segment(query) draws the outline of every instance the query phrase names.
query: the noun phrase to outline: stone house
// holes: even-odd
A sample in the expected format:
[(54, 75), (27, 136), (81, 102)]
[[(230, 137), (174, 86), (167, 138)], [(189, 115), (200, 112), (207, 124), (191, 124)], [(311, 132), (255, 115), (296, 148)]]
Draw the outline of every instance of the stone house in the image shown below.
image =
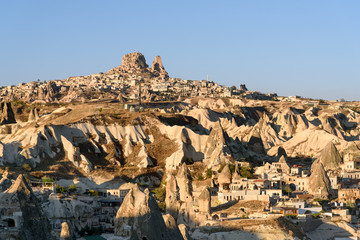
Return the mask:
[(358, 188), (340, 188), (342, 189), (338, 189), (338, 198), (340, 202), (350, 202), (354, 203), (358, 201), (359, 198), (360, 200), (360, 189)]

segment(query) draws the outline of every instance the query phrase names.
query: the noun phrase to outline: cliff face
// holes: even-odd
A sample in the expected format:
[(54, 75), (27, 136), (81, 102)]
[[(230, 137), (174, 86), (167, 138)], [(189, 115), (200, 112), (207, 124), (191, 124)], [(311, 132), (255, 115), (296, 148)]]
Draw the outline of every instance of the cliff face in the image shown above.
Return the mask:
[(151, 69), (147, 64), (144, 55), (138, 52), (134, 52), (134, 53), (127, 54), (122, 57), (122, 62), (120, 66), (114, 68), (107, 72), (107, 74), (116, 74), (120, 75), (135, 74), (147, 74), (148, 77), (153, 77), (158, 78), (167, 79), (169, 76), (164, 67), (160, 56), (156, 56), (155, 59), (152, 64)]
[[(49, 240), (54, 239), (51, 233), (52, 228), (48, 220), (40, 206), (38, 200), (33, 193), (31, 189), (28, 185), (25, 178), (20, 174), (16, 180), (9, 189), (4, 192), (0, 194), (0, 212), (13, 217), (15, 227), (19, 230), (19, 238), (25, 240)], [(18, 214), (19, 211), (22, 214)]]
[(138, 52), (133, 52), (135, 53), (130, 53), (123, 56), (122, 58), (122, 62), (120, 66), (112, 69), (107, 73), (109, 74), (114, 74), (139, 73), (143, 73), (149, 71), (144, 55)]
[(152, 72), (155, 76), (159, 76), (161, 78), (167, 78), (169, 77), (167, 72), (166, 71), (164, 67), (160, 56), (156, 56), (154, 61), (153, 61), (151, 70)]

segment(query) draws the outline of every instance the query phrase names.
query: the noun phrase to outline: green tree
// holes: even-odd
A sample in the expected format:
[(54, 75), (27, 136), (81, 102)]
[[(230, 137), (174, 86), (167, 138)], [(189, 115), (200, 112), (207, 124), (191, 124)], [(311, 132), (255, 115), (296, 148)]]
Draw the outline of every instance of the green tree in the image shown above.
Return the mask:
[(355, 203), (348, 201), (347, 203), (346, 201), (346, 206), (348, 209), (352, 209), (356, 207)]
[(234, 173), (235, 171), (235, 165), (231, 164), (230, 163), (229, 168), (231, 173)]
[(188, 157), (185, 161), (186, 165), (190, 165), (194, 164), (194, 162), (192, 158)]
[(161, 212), (165, 213), (166, 211), (166, 206), (165, 202), (158, 202), (158, 205)]
[(47, 183), (53, 183), (54, 181), (54, 180), (47, 176), (43, 176), (45, 177), (42, 177), (42, 182)]
[(156, 197), (157, 203), (161, 211), (165, 213), (166, 209), (165, 197), (166, 195), (166, 190), (164, 186), (166, 184), (161, 184), (160, 187), (156, 188), (154, 191)]
[(290, 187), (290, 185), (289, 187), (288, 185), (284, 187), (283, 192), (289, 196), (292, 191)]
[(30, 172), (32, 169), (32, 168), (28, 163), (24, 163), (22, 166), (23, 170)]
[(242, 177), (250, 179), (254, 179), (253, 173), (250, 171), (252, 170), (246, 167), (240, 167), (240, 174)]
[(94, 190), (90, 190), (90, 192), (89, 190), (90, 196), (98, 196), (98, 191)]
[(206, 178), (211, 178), (213, 174), (212, 168), (211, 170), (210, 168), (206, 170)]
[(165, 187), (162, 186), (157, 188), (154, 191), (155, 195), (157, 199), (158, 200), (162, 202), (165, 201), (165, 197), (166, 191)]
[(77, 186), (75, 184), (71, 184), (69, 187), (69, 192), (71, 192), (72, 193), (77, 191)]
[(62, 186), (56, 185), (56, 192), (58, 192), (63, 194), (68, 191), (67, 190), (66, 188)]

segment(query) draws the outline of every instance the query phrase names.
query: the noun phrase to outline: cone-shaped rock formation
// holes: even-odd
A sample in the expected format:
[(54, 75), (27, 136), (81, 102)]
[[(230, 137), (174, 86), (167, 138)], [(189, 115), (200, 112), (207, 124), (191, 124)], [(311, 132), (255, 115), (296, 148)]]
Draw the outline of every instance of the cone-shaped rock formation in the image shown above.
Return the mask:
[(8, 103), (2, 102), (0, 105), (0, 125), (16, 123), (16, 122), (13, 110), (12, 111), (11, 103), (7, 102)]
[(312, 172), (309, 179), (309, 192), (317, 197), (323, 198), (326, 199), (328, 198), (331, 190), (331, 184), (327, 174), (326, 173), (323, 165), (319, 159), (312, 164)]
[(180, 231), (174, 231), (174, 229), (168, 229), (165, 223), (156, 201), (150, 194), (149, 190), (147, 189), (143, 192), (135, 185), (126, 196), (122, 204), (117, 213), (115, 221), (115, 235), (125, 237), (132, 239), (162, 240), (173, 239), (182, 239)]
[(329, 142), (321, 152), (319, 158), (325, 169), (326, 170), (334, 170), (339, 168), (342, 163), (342, 160), (340, 155), (337, 149), (333, 143), (331, 142)]
[[(2, 193), (0, 193), (0, 212), (4, 215), (13, 216), (14, 227), (19, 229), (19, 239), (30, 240), (50, 240), (54, 238), (51, 234), (51, 226), (49, 221), (43, 212), (38, 200), (33, 193), (31, 188), (28, 185), (23, 175), (19, 175), (15, 182), (11, 186), (9, 189)], [(14, 213), (21, 212), (21, 215)]]

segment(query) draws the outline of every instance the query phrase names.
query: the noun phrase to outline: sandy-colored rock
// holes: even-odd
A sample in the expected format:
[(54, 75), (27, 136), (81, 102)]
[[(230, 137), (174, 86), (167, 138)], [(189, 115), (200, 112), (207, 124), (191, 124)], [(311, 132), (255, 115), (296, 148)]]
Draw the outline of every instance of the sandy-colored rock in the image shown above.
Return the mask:
[(84, 170), (87, 174), (88, 173), (91, 171), (92, 171), (92, 165), (90, 161), (82, 154), (81, 155), (80, 150), (79, 148), (74, 146), (71, 141), (69, 141), (66, 137), (62, 136), (61, 135), (61, 139), (63, 146), (64, 150), (66, 153), (66, 158), (72, 162), (75, 166), (80, 168)]
[(259, 129), (256, 129), (252, 132), (251, 136), (250, 141), (249, 139), (248, 145), (250, 149), (251, 150), (256, 153), (260, 154), (264, 154), (265, 152), (265, 151), (262, 139), (261, 138), (260, 130)]
[(149, 190), (147, 188), (143, 193), (137, 186), (132, 188), (125, 198), (117, 213), (115, 221), (115, 235), (132, 239), (146, 239), (150, 240), (173, 239), (182, 239), (180, 232), (173, 231), (168, 229), (165, 223), (159, 208), (154, 198), (150, 194)]
[(163, 215), (163, 218), (167, 228), (167, 231), (171, 234), (169, 235), (176, 236), (178, 238), (180, 237), (182, 233), (180, 231), (177, 224), (175, 219), (174, 218), (174, 217), (169, 214), (165, 214), (167, 215)]
[(156, 56), (155, 59), (152, 64), (151, 70), (155, 75), (160, 77), (163, 78), (168, 78), (168, 74), (165, 70), (164, 65), (163, 67), (162, 61), (160, 56)]
[(61, 227), (60, 240), (71, 240), (72, 238), (70, 231), (70, 230), (69, 226), (67, 222), (63, 222), (61, 225)]
[(135, 73), (139, 73), (148, 71), (148, 66), (145, 59), (144, 55), (138, 52), (133, 52), (135, 53), (130, 53), (123, 56), (121, 65), (118, 67), (114, 68), (107, 72), (108, 74)]
[(206, 186), (206, 189), (205, 187), (199, 196), (198, 199), (199, 205), (199, 209), (200, 213), (206, 214), (210, 214), (211, 210), (211, 197), (209, 189)]
[[(0, 212), (4, 215), (9, 216), (13, 216), (14, 223), (15, 227), (19, 229), (19, 238), (22, 240), (49, 240), (54, 239), (51, 233), (51, 226), (49, 221), (43, 211), (40, 205), (38, 200), (33, 193), (32, 189), (28, 186), (27, 182), (23, 175), (19, 175), (16, 180), (11, 186), (11, 187), (4, 192), (0, 194)], [(21, 212), (21, 215), (18, 214), (12, 215), (17, 212)]]
[(343, 162), (341, 157), (337, 149), (334, 144), (330, 141), (321, 152), (319, 158), (325, 169), (326, 170), (334, 170), (338, 169)]
[(331, 184), (328, 176), (325, 170), (323, 165), (319, 159), (317, 159), (312, 165), (311, 170), (311, 174), (309, 180), (309, 193), (315, 195), (313, 196), (318, 197), (326, 199), (328, 198), (330, 193), (331, 193)]
[(178, 211), (180, 207), (179, 199), (180, 201), (179, 192), (179, 188), (177, 185), (177, 183), (175, 177), (172, 175), (171, 174), (168, 180), (167, 179), (166, 190), (166, 195), (165, 199), (166, 207), (166, 212), (172, 216), (176, 219), (178, 214)]
[(192, 197), (192, 180), (190, 172), (185, 163), (183, 163), (178, 172), (176, 176), (177, 184), (179, 188), (179, 196), (181, 201), (186, 202), (192, 202), (193, 198)]
[(224, 184), (230, 184), (231, 182), (231, 175), (232, 177), (231, 172), (229, 166), (230, 165), (225, 165), (218, 177), (218, 180), (219, 184), (223, 185)]
[(185, 225), (183, 224), (179, 224), (179, 226), (178, 226), (184, 240), (192, 240), (192, 239)]
[(208, 166), (209, 167), (215, 166), (219, 167), (221, 163), (227, 163), (228, 159), (225, 157), (231, 155), (231, 151), (228, 146), (228, 137), (221, 124), (220, 121), (219, 121), (214, 124), (207, 141), (205, 144), (206, 149), (205, 152), (205, 157), (204, 161)]
[(30, 111), (28, 119), (28, 122), (34, 121), (39, 119), (38, 109), (34, 108), (33, 107)]
[(290, 167), (286, 160), (284, 155), (282, 155), (279, 160), (279, 162), (281, 165), (282, 172), (288, 174), (290, 173)]

